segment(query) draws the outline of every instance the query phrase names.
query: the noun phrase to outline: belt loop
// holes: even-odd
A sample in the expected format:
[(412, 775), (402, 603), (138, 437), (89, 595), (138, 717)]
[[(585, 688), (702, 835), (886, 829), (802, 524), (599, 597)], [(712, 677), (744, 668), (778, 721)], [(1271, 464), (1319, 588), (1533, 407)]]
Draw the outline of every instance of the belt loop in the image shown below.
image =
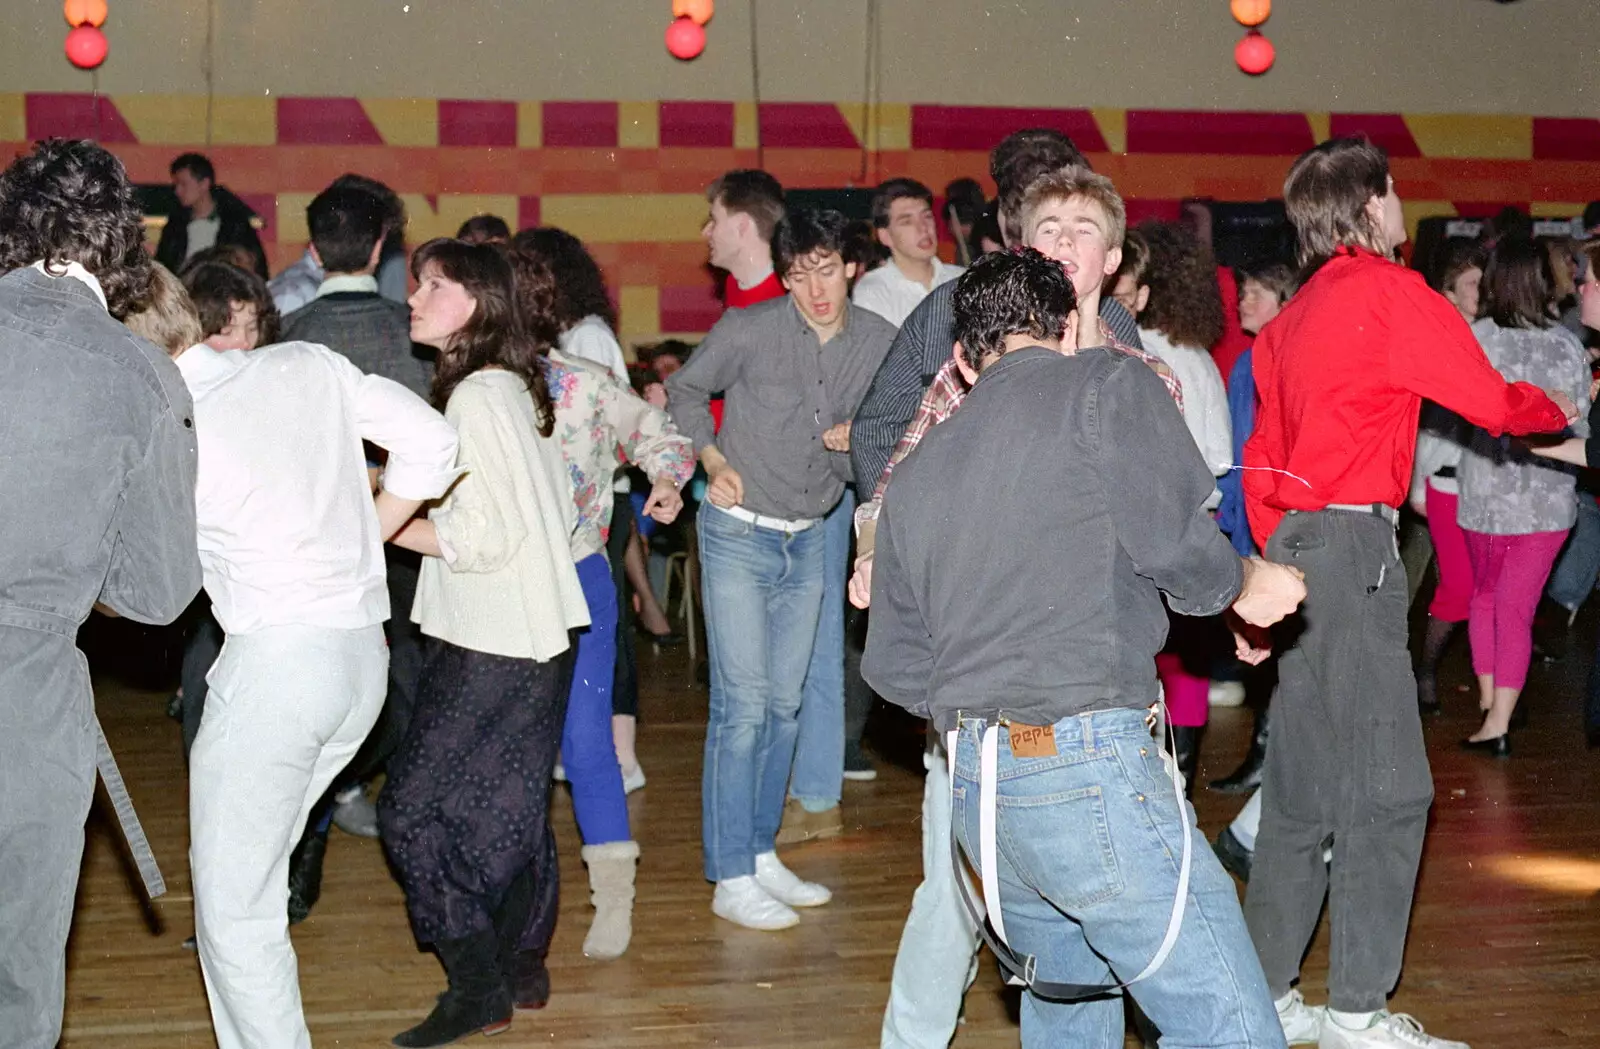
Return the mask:
[(1087, 752), (1092, 752), (1095, 748), (1095, 741), (1092, 712), (1086, 712), (1079, 715), (1083, 743), (1081, 748)]

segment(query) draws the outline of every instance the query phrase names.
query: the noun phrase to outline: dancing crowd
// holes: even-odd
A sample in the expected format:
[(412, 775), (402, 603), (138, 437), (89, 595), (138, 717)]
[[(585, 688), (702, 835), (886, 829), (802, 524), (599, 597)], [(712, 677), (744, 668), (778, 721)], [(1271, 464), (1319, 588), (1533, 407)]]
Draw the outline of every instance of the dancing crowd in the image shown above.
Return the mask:
[[(10, 504), (0, 579), (0, 1046), (43, 1049), (59, 1039), (75, 876), (98, 769), (152, 895), (162, 883), (97, 722), (75, 631), (92, 611), (180, 627), (195, 939), (216, 1037), (223, 1049), (309, 1047), (290, 928), (317, 904), (330, 827), (382, 841), (418, 943), (438, 954), (448, 986), (396, 1046), (432, 1046), (499, 1031), (552, 996), (547, 961), (560, 895), (551, 783), (569, 782), (594, 912), (582, 951), (609, 960), (628, 950), (639, 852), (624, 799), (647, 782), (637, 756), (636, 616), (657, 645), (677, 642), (650, 579), (650, 534), (687, 523), (699, 580), (710, 691), (701, 787), (703, 863), (715, 916), (751, 930), (785, 930), (832, 894), (784, 865), (777, 847), (842, 834), (842, 781), (876, 775), (860, 744), (875, 695), (928, 720), (922, 870), (895, 960), (880, 1042), (887, 1049), (947, 1046), (985, 943), (1023, 994), (1024, 1046), (1120, 1046), (1129, 1004), (1149, 1045), (1465, 1049), (1386, 1007), (1399, 978), (1432, 789), (1421, 718), (1438, 707), (1438, 660), (1465, 619), (1485, 721), (1463, 746), (1504, 757), (1530, 664), (1535, 607), (1581, 510), (1574, 479), (1595, 454), (1584, 325), (1600, 326), (1593, 269), (1512, 227), (1442, 253), (1429, 282), (1396, 260), (1407, 233), (1385, 153), (1364, 139), (1332, 139), (1294, 161), (1283, 188), (1296, 254), (1219, 268), (1205, 211), (1129, 229), (1123, 197), (1059, 131), (1010, 133), (990, 155), (995, 200), (953, 183), (945, 216), (965, 267), (941, 261), (934, 192), (909, 177), (878, 186), (866, 223), (827, 209), (790, 208), (771, 173), (731, 170), (708, 186), (705, 238), (727, 310), (696, 348), (663, 343), (630, 368), (598, 264), (571, 233), (476, 216), (454, 236), (407, 248), (401, 200), (376, 180), (342, 175), (308, 204), (309, 249), (270, 283), (256, 232), (205, 156), (184, 154), (170, 168), (177, 199), (152, 260), (121, 162), (88, 141), (44, 141), (0, 175), (0, 473)], [(1256, 793), (1212, 851), (1189, 803), (1208, 706), (1246, 693), (1260, 706), (1250, 757), (1216, 788)], [(1414, 677), (1406, 618), (1423, 567), (1402, 556), (1403, 508), (1424, 517), (1439, 572)], [(1326, 1005), (1306, 1003), (1299, 967), (1326, 900), (1332, 929)]]

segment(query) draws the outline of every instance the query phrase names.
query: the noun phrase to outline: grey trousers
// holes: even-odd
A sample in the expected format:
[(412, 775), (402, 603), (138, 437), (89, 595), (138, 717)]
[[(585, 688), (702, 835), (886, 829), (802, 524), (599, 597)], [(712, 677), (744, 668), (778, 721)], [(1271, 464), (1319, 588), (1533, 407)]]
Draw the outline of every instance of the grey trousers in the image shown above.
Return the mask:
[[(1273, 738), (1265, 762), (1260, 830), (1245, 905), (1246, 920), (1274, 998), (1283, 997), (1294, 982), (1327, 894), (1331, 933), (1328, 1005), (1351, 1013), (1381, 1009), (1399, 976), (1432, 789), (1407, 645), (1407, 582), (1392, 527), (1381, 518), (1356, 512), (1331, 510), (1287, 515), (1267, 544), (1266, 557), (1304, 570), (1308, 595), (1303, 611), (1280, 632), (1279, 686), (1273, 701)], [(1324, 847), (1332, 841), (1332, 864), (1323, 862)]]
[(65, 954), (84, 844), (84, 826), (96, 784), (95, 718), (87, 664), (73, 642), (77, 625), (44, 612), (33, 613), (40, 626), (5, 625), (0, 607), (0, 1049), (53, 1049), (60, 1036), (64, 1004)]

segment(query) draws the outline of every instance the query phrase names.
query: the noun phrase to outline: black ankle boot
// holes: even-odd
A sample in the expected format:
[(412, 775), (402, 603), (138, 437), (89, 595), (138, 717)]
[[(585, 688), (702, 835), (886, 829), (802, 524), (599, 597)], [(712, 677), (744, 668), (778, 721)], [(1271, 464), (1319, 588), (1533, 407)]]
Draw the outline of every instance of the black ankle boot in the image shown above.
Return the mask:
[(1199, 741), (1203, 728), (1196, 726), (1173, 726), (1173, 756), (1185, 781), (1185, 796), (1192, 796), (1194, 783), (1198, 768), (1198, 755)]
[(315, 832), (308, 832), (290, 856), (288, 914), (289, 924), (293, 925), (304, 921), (319, 899), (327, 840)]
[(1436, 675), (1439, 662), (1460, 624), (1441, 620), (1431, 616), (1427, 617), (1421, 652), (1416, 669), (1416, 678), (1419, 710), (1425, 715), (1435, 715), (1441, 713), (1441, 705), (1437, 693)]
[(499, 958), (499, 939), (493, 931), (485, 931), (463, 939), (437, 942), (434, 946), (445, 968), (449, 985), (427, 1018), (420, 1024), (396, 1036), (392, 1043), (404, 1049), (423, 1049), (446, 1045), (472, 1033), (499, 1034), (510, 1026), (512, 1011), (511, 997), (500, 969)]
[(542, 950), (520, 950), (520, 944), (537, 903), (537, 884), (531, 870), (524, 870), (512, 883), (494, 914), (495, 929), (498, 945), (497, 960), (501, 973), (509, 988), (514, 1009), (521, 1011), (539, 1010), (546, 1006), (550, 996), (550, 981)]
[(1256, 789), (1261, 782), (1269, 729), (1269, 708), (1263, 708), (1256, 713), (1255, 729), (1249, 750), (1240, 766), (1229, 776), (1209, 782), (1209, 788), (1222, 793), (1232, 794), (1247, 793)]

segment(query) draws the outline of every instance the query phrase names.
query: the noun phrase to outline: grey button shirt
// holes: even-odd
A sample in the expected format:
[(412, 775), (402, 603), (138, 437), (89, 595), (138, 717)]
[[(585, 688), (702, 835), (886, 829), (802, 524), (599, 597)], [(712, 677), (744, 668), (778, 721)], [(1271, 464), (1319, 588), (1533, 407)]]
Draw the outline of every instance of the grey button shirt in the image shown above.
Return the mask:
[[(759, 514), (791, 520), (820, 518), (836, 504), (852, 477), (849, 454), (826, 451), (821, 434), (834, 425), (851, 420), (895, 336), (896, 327), (870, 311), (849, 304), (844, 329), (823, 345), (788, 295), (747, 308), (729, 310), (710, 331), (686, 365), (667, 380), (669, 415), (698, 451), (714, 444), (739, 474), (745, 491), (743, 508)], [(709, 400), (719, 390), (725, 394), (725, 413), (720, 434), (714, 433)]]
[[(1516, 450), (1511, 440), (1493, 437), (1481, 429), (1473, 429), (1458, 469), (1459, 494), (1458, 521), (1463, 529), (1491, 535), (1515, 535), (1571, 529), (1576, 519), (1575, 467)], [(1521, 381), (1566, 393), (1585, 417), (1589, 409), (1589, 371), (1586, 352), (1578, 339), (1560, 325), (1542, 329), (1501, 327), (1485, 317), (1472, 326), (1489, 361), (1508, 382)], [(1588, 436), (1588, 423), (1582, 420), (1571, 427), (1571, 434)]]

